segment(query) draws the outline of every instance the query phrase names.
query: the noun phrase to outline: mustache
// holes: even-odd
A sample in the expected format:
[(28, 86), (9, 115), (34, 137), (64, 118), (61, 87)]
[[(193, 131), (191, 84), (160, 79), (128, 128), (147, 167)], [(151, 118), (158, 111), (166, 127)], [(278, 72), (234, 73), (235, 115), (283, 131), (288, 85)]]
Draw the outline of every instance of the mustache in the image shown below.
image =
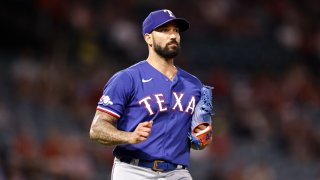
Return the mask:
[(173, 40), (171, 41), (166, 45), (176, 44), (175, 45), (179, 46), (179, 43), (175, 40)]

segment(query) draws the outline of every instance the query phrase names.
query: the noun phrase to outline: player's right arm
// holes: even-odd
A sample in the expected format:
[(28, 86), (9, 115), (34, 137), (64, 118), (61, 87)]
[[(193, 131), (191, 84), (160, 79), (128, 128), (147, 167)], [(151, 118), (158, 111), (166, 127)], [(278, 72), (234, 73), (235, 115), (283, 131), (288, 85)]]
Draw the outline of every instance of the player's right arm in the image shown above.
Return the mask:
[(102, 144), (107, 145), (131, 144), (136, 144), (140, 142), (145, 141), (151, 133), (152, 121), (143, 122), (139, 124), (133, 132), (129, 132), (123, 131), (117, 129), (116, 124), (117, 118), (116, 118), (112, 116), (107, 113), (97, 110), (92, 122), (90, 130), (90, 138)]

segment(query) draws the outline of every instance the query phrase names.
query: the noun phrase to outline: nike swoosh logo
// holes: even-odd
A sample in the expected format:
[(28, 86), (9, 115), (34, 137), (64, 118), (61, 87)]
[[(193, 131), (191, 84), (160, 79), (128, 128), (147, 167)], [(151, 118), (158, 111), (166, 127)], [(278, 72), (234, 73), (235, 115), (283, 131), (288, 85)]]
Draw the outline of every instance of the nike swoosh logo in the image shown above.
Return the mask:
[(153, 79), (151, 78), (149, 79), (142, 79), (142, 83), (146, 83), (151, 81)]

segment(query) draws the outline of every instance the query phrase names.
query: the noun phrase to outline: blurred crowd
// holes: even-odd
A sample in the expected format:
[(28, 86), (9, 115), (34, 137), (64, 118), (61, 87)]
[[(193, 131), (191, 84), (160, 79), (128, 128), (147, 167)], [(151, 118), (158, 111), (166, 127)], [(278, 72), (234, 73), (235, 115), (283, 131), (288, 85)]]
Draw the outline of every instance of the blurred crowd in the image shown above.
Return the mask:
[(1, 31), (0, 58), (0, 179), (109, 179), (113, 162), (112, 149), (89, 140), (89, 128), (105, 83), (114, 73), (147, 57), (147, 50), (141, 32), (141, 23), (150, 11), (162, 8), (172, 9), (176, 16), (188, 19), (191, 24), (190, 30), (182, 34), (182, 52), (176, 60), (176, 64), (197, 76), (206, 84), (214, 86), (214, 139), (210, 146), (202, 151), (192, 151), (190, 171), (195, 180), (285, 180), (320, 179), (320, 53), (320, 2), (316, 0), (279, 0), (263, 1), (233, 0), (171, 1), (91, 0), (15, 0), (1, 3), (0, 8)]

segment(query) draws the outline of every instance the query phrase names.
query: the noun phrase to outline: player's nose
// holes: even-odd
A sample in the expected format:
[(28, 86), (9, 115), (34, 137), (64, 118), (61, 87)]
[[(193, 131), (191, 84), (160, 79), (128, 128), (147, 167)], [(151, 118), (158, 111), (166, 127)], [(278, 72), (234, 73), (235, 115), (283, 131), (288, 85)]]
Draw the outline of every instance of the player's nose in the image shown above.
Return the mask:
[(170, 39), (176, 41), (177, 37), (176, 33), (170, 33)]

